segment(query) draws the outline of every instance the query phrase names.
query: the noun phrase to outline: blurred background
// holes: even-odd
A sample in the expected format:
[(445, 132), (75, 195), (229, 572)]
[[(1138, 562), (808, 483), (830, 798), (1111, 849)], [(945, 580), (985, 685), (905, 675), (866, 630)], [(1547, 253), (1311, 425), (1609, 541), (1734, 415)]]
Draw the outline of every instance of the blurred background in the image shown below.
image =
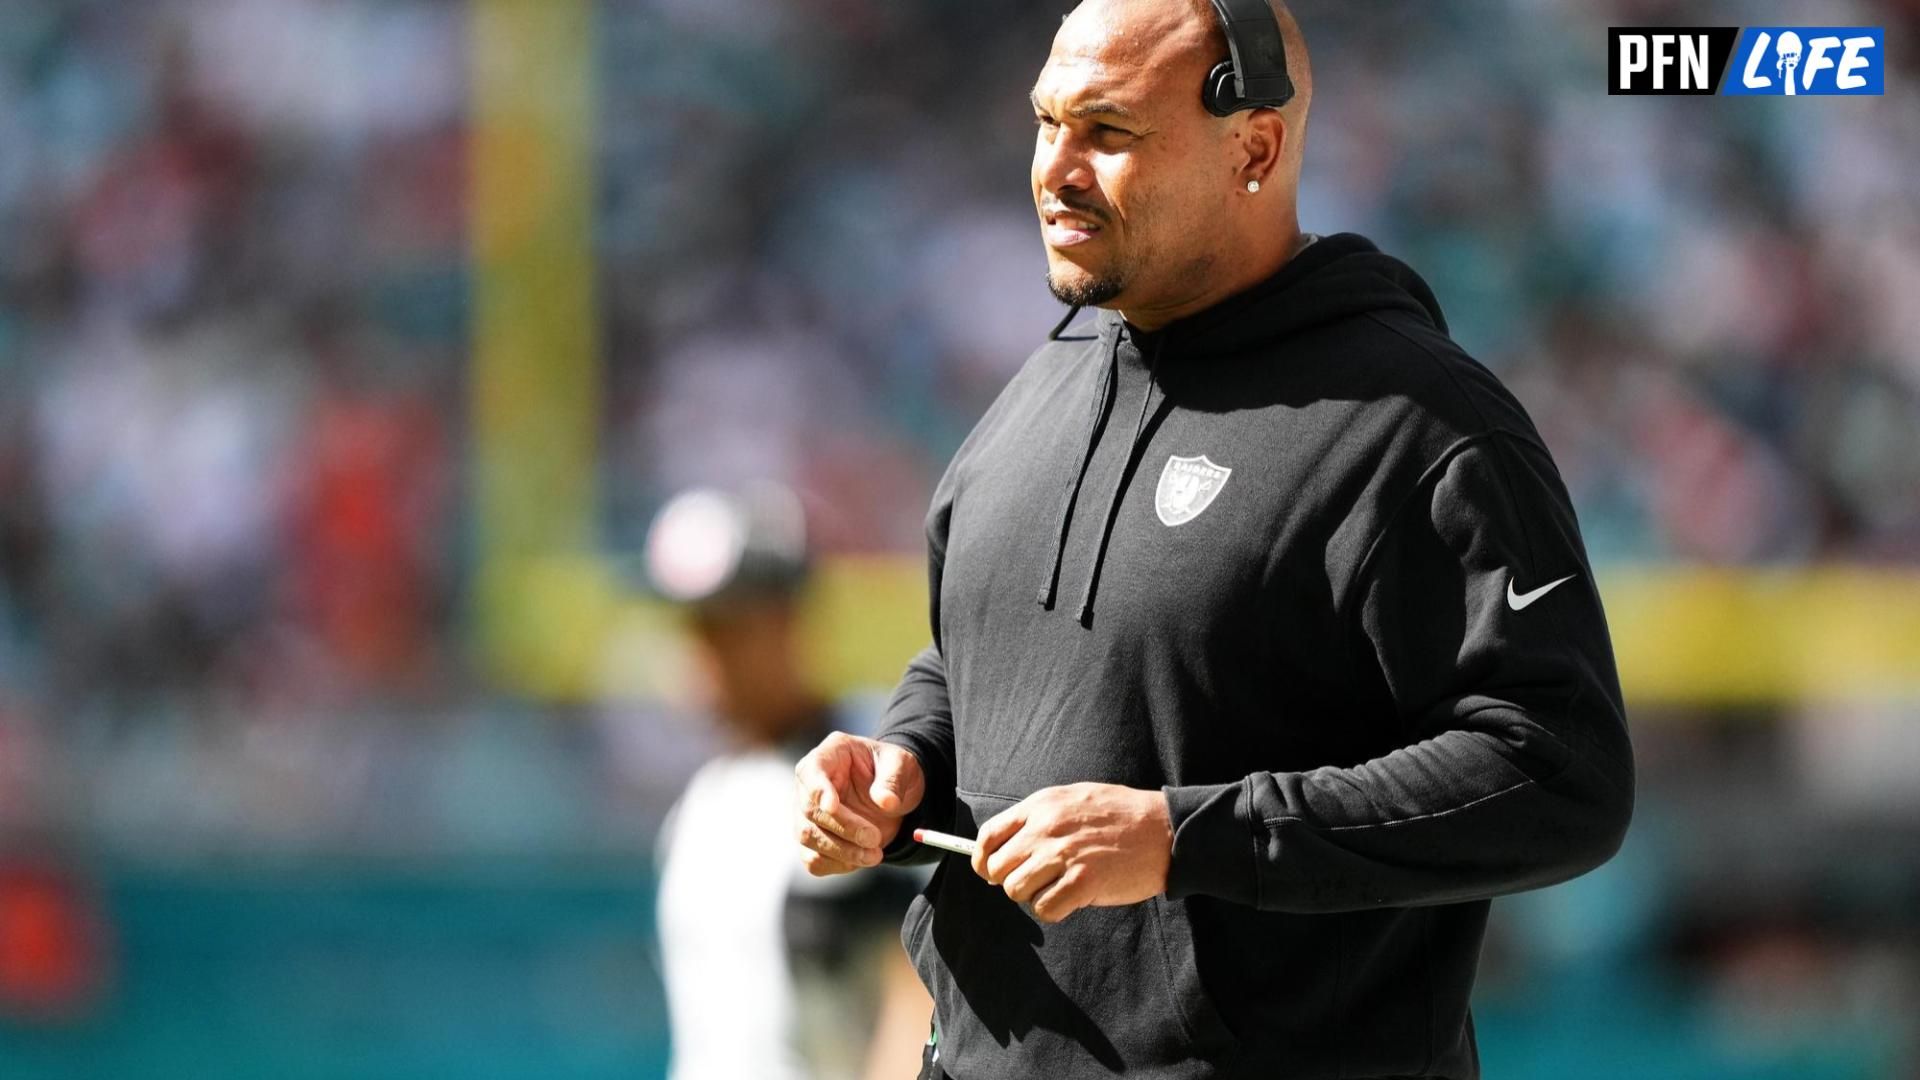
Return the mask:
[[(648, 595), (637, 557), (652, 513), (685, 484), (783, 480), (810, 501), (824, 555), (808, 609), (813, 677), (834, 696), (882, 693), (925, 638), (921, 521), (933, 483), (968, 428), (1061, 312), (1049, 296), (1027, 188), (1031, 83), (1066, 4), (976, 0), (9, 0), (0, 6), (0, 1077), (658, 1077), (668, 1048), (654, 917), (654, 833), (691, 771), (719, 747), (676, 616)], [(1602, 574), (1643, 773), (1637, 825), (1619, 859), (1575, 884), (1498, 903), (1476, 1013), (1490, 1077), (1920, 1077), (1920, 23), (1920, 3), (1299, 0), (1318, 83), (1301, 205), (1306, 229), (1363, 232), (1430, 280), (1461, 342), (1516, 390), (1555, 452)], [(1605, 95), (1605, 26), (1656, 23), (1882, 25), (1889, 88), (1882, 98), (1630, 98)]]

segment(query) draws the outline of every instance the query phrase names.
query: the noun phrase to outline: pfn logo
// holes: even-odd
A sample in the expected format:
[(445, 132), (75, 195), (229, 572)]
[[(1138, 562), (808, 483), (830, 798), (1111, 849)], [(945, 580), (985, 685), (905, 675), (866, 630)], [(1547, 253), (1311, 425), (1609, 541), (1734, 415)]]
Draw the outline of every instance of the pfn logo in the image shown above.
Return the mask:
[(1710, 95), (1716, 92), (1739, 35), (1739, 28), (1727, 27), (1609, 27), (1609, 94), (1677, 94)]
[(1883, 32), (1880, 28), (1842, 27), (1748, 27), (1744, 31), (1736, 53), (1738, 77), (1730, 80), (1725, 92), (1731, 95), (1879, 95), (1884, 93)]
[(1808, 27), (1613, 27), (1608, 30), (1609, 94), (1713, 94), (1848, 95), (1884, 93), (1883, 32), (1880, 28)]

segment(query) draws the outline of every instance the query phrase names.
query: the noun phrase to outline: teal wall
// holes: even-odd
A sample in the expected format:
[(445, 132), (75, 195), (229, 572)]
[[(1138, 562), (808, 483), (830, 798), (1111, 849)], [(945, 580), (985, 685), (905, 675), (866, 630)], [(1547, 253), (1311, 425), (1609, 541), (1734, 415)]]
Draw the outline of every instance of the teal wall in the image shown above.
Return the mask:
[(555, 866), (426, 868), (302, 865), (285, 869), (225, 867), (189, 872), (114, 871), (105, 875), (101, 898), (113, 933), (110, 983), (95, 1008), (81, 1019), (58, 1022), (0, 1020), (0, 1077), (15, 1080), (261, 1077), (286, 1078), (436, 1078), (647, 1078), (663, 1074), (666, 1051), (665, 1017), (653, 941), (652, 880), (643, 872)]

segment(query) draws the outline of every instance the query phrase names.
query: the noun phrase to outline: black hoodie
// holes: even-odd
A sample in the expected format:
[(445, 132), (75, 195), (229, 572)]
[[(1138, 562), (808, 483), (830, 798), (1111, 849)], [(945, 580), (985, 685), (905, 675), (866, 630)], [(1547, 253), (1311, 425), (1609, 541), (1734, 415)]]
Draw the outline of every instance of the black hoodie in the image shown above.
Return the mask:
[[(1450, 339), (1433, 293), (1409, 268), (1351, 233), (1318, 240), (1261, 285), (1158, 333), (1139, 333), (1110, 312), (1040, 348), (992, 405), (947, 469), (928, 514), (933, 644), (910, 664), (880, 736), (914, 751), (928, 779), (928, 796), (909, 822), (971, 835), (990, 816), (1043, 787), (1089, 780), (1166, 791), (1175, 833), (1167, 894), (1131, 907), (1083, 909), (1055, 926), (1037, 923), (957, 857), (947, 857), (909, 910), (901, 936), (935, 999), (941, 1065), (957, 1080), (1357, 1077), (1478, 1075), (1468, 1002), (1491, 896), (1556, 883), (1600, 864), (1619, 846), (1631, 809), (1632, 763), (1609, 637), (1571, 504), (1547, 450), (1518, 401)], [(888, 849), (894, 862), (938, 856), (904, 838)]]

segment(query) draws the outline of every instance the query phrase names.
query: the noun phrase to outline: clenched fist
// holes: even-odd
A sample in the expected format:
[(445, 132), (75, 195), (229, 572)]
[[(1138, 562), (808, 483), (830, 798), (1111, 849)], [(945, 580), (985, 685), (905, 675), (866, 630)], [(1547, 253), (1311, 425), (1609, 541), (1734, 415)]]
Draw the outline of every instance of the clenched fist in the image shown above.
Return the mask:
[(796, 765), (799, 841), (807, 850), (803, 860), (808, 871), (818, 877), (842, 873), (879, 864), (882, 848), (896, 836), (903, 818), (922, 802), (926, 782), (917, 757), (897, 745), (843, 733), (833, 733)]

